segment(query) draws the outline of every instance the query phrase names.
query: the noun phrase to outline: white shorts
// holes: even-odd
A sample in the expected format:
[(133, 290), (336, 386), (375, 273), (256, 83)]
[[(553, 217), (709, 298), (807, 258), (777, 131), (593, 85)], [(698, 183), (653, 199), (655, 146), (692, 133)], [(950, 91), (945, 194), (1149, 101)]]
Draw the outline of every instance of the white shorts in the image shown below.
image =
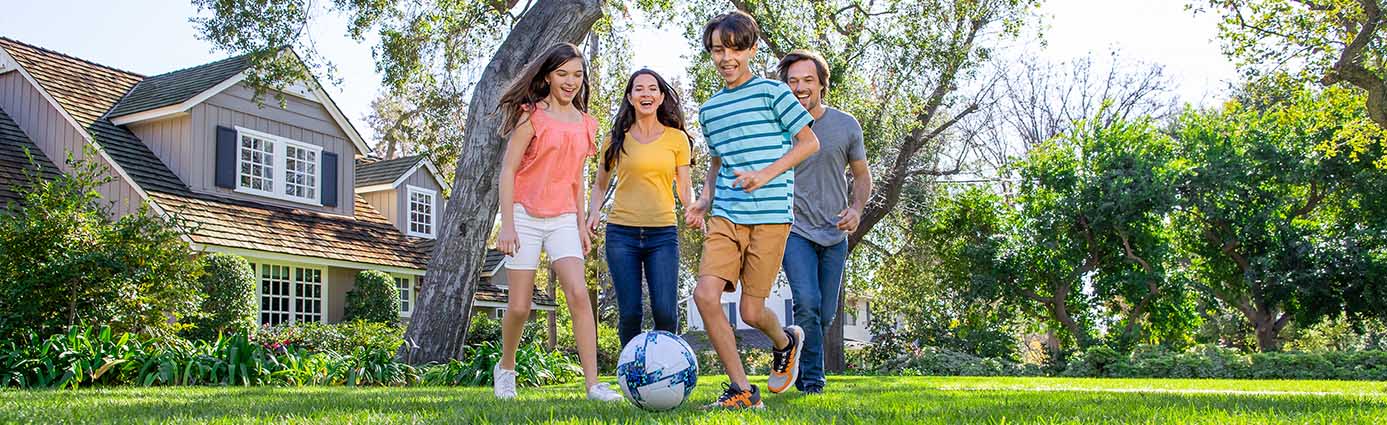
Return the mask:
[(571, 213), (549, 218), (538, 218), (530, 216), (520, 204), (514, 204), (514, 225), (517, 236), (519, 247), (513, 255), (506, 257), (506, 268), (514, 270), (534, 270), (538, 268), (541, 250), (547, 253), (551, 262), (564, 258), (573, 257), (583, 260), (585, 255), (582, 248), (576, 214)]

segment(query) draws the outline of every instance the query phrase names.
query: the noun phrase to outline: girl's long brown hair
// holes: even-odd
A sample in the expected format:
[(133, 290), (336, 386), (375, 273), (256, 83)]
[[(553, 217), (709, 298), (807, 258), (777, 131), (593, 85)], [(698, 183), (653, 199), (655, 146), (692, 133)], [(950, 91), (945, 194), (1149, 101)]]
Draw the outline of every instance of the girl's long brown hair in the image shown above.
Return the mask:
[[(630, 102), (630, 95), (636, 78), (641, 75), (650, 75), (655, 79), (664, 99), (656, 111), (657, 120), (666, 127), (673, 128), (684, 132), (687, 138), (686, 121), (683, 113), (682, 104), (677, 92), (655, 71), (648, 69), (641, 69), (632, 74), (629, 78), (617, 113), (613, 122), (613, 127), (610, 134), (611, 145), (606, 149), (602, 162), (603, 169), (609, 171), (614, 167), (619, 157), (624, 151), (625, 136), (637, 119), (634, 106)], [(692, 138), (690, 144), (692, 152)]]
[(588, 67), (579, 48), (571, 43), (560, 43), (551, 47), (541, 56), (527, 65), (500, 98), (497, 110), (502, 113), (502, 124), (498, 132), (504, 137), (521, 124), (520, 117), (526, 112), (526, 108), (533, 107), (550, 95), (550, 87), (544, 77), (574, 58), (583, 61), (583, 83), (573, 101), (574, 106), (585, 114), (588, 110), (589, 96), (589, 84)]

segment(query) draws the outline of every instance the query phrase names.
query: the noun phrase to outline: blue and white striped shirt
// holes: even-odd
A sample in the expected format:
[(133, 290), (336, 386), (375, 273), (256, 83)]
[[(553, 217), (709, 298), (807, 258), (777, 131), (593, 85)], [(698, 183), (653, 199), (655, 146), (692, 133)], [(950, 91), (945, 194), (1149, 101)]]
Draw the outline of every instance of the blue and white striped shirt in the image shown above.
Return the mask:
[(800, 104), (786, 84), (780, 81), (755, 77), (734, 89), (724, 88), (708, 99), (700, 108), (699, 118), (711, 155), (721, 158), (721, 169), (715, 181), (712, 215), (725, 218), (736, 224), (760, 224), (791, 223), (793, 219), (794, 179), (793, 169), (784, 172), (751, 193), (732, 187), (737, 171), (756, 171), (764, 168), (784, 156), (791, 148), (794, 135), (813, 121), (807, 110)]

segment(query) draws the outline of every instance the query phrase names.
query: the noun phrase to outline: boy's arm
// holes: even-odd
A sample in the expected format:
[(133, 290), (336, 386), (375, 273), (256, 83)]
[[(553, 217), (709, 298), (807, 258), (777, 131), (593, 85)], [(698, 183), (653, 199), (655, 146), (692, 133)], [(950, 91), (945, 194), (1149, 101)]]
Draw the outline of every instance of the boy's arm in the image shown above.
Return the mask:
[(710, 157), (710, 165), (706, 175), (704, 185), (697, 200), (690, 206), (686, 210), (686, 214), (685, 219), (687, 224), (694, 227), (702, 228), (704, 223), (704, 217), (710, 208), (715, 190), (716, 179), (721, 167), (721, 158), (716, 156)]
[(819, 140), (808, 125), (802, 127), (795, 136), (795, 142), (790, 150), (782, 157), (766, 167), (757, 171), (735, 171), (737, 177), (734, 183), (734, 187), (739, 187), (748, 192), (752, 192), (786, 171), (796, 166), (801, 162), (818, 151), (819, 147)]

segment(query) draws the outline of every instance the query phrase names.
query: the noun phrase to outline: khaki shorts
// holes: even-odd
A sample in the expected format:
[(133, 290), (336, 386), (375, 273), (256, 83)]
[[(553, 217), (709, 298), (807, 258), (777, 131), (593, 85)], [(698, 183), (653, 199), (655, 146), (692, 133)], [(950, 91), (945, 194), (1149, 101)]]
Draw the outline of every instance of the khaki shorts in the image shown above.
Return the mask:
[(768, 297), (779, 272), (783, 259), (786, 241), (791, 229), (790, 223), (747, 225), (735, 224), (722, 217), (712, 217), (707, 223), (707, 230), (700, 267), (699, 276), (712, 276), (726, 281), (725, 292), (735, 292), (737, 281), (741, 283), (744, 294), (762, 298)]

